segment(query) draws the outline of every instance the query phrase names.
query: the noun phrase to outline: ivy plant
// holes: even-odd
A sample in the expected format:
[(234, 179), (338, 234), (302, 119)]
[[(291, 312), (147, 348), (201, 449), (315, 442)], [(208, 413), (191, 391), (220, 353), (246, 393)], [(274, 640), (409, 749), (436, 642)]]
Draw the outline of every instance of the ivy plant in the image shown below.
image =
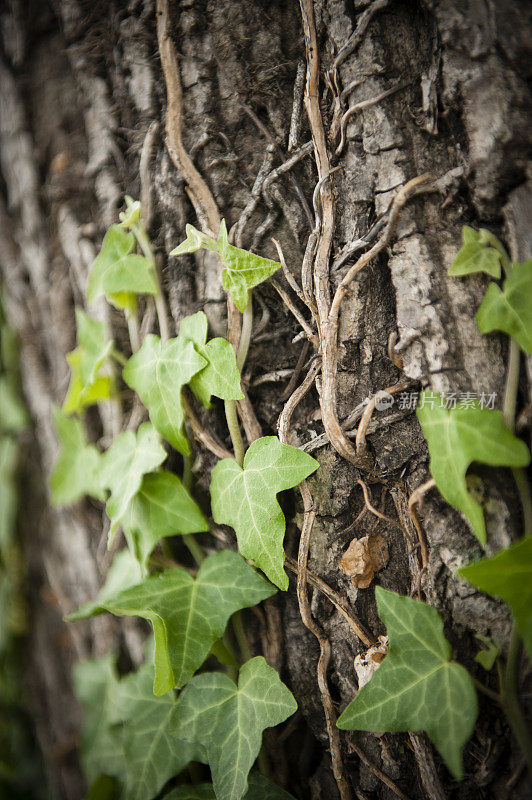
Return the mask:
[(184, 454), (190, 454), (188, 441), (183, 431), (184, 414), (181, 402), (181, 391), (194, 375), (207, 366), (207, 362), (195, 349), (192, 343), (179, 338), (172, 339), (164, 343), (157, 336), (149, 334), (145, 339), (140, 350), (129, 360), (124, 369), (123, 376), (127, 384), (135, 390), (148, 410), (153, 424), (161, 434), (175, 449)]
[(234, 350), (227, 340), (219, 337), (207, 341), (208, 333), (208, 321), (204, 312), (200, 311), (195, 314), (183, 319), (180, 325), (179, 336), (186, 342), (191, 342), (197, 352), (207, 364), (190, 378), (189, 387), (195, 395), (206, 407), (210, 407), (212, 395), (224, 400), (238, 400), (243, 398), (240, 382), (240, 375), (236, 362), (236, 358)]
[(507, 334), (516, 340), (521, 348), (528, 354), (532, 354), (532, 305), (530, 301), (532, 294), (532, 259), (522, 263), (515, 263), (504, 281), (502, 291), (497, 284), (491, 283), (476, 315), (476, 319), (479, 330), (483, 334), (498, 330)]
[(275, 670), (261, 657), (255, 657), (244, 664), (240, 670), (237, 684), (227, 676), (219, 673), (205, 673), (192, 678), (179, 697), (173, 715), (174, 730), (177, 736), (192, 744), (200, 745), (204, 750), (211, 769), (215, 794), (218, 800), (239, 800), (247, 792), (247, 776), (259, 752), (264, 729), (281, 723), (296, 711), (297, 705), (291, 693), (281, 681)]
[(125, 431), (118, 436), (109, 448), (101, 457), (101, 469), (100, 478), (103, 486), (111, 491), (105, 507), (112, 523), (111, 532), (115, 530), (120, 520), (126, 512), (131, 502), (140, 489), (144, 475), (156, 469), (166, 458), (167, 454), (154, 427), (149, 423), (143, 423), (139, 428), (136, 434), (131, 431)]
[[(113, 596), (107, 592), (90, 609), (90, 616), (106, 611), (122, 616), (140, 616), (150, 621), (154, 629), (155, 641), (154, 661), (155, 665), (154, 693), (158, 695), (164, 694), (172, 688), (183, 686), (204, 662), (216, 640), (223, 635), (229, 618), (240, 609), (257, 604), (275, 593), (274, 587), (248, 565), (241, 556), (231, 551), (220, 551), (206, 557), (194, 579), (185, 569), (177, 567), (149, 577), (144, 581)], [(87, 616), (87, 609), (72, 614), (69, 619), (77, 619)]]
[[(376, 731), (425, 730), (455, 777), (463, 777), (461, 750), (473, 730), (477, 713), (477, 702), (473, 682), (465, 669), (451, 659), (451, 649), (443, 634), (442, 622), (436, 610), (420, 602), (376, 587), (377, 609), (387, 628), (390, 642), (388, 654), (368, 683), (363, 686), (337, 721), (340, 728)], [(525, 475), (517, 470), (530, 464), (530, 453), (526, 444), (513, 434), (514, 403), (519, 375), (518, 366), (508, 370), (503, 412), (483, 407), (473, 399), (463, 406), (449, 407), (444, 397), (432, 392), (423, 392), (416, 412), (429, 448), (431, 474), (443, 497), (466, 516), (481, 544), (486, 544), (486, 528), (482, 509), (467, 488), (466, 472), (473, 462), (513, 468), (524, 511), (525, 533), (531, 534), (529, 490)], [(506, 277), (502, 288), (491, 282), (475, 317), (481, 334), (497, 330), (508, 333), (526, 353), (532, 352), (532, 308), (530, 301), (532, 286), (532, 260), (521, 264), (512, 263), (503, 246), (495, 236), (483, 228), (477, 232), (466, 225), (463, 229), (463, 244), (448, 273), (459, 278), (483, 272), (495, 280), (501, 278), (501, 267)], [(532, 536), (528, 535), (522, 540), (492, 556), (463, 567), (458, 573), (483, 591), (506, 601), (528, 652), (532, 656)], [(481, 638), (483, 647), (474, 659), (487, 670), (499, 663), (500, 689), (498, 699), (532, 769), (532, 740), (520, 709), (515, 683), (519, 639), (512, 633), (505, 668), (501, 663), (501, 648), (486, 637)]]
[(217, 240), (199, 231), (190, 224), (186, 226), (187, 237), (180, 245), (170, 252), (171, 256), (185, 255), (203, 249), (218, 253), (223, 266), (222, 277), (223, 287), (231, 294), (238, 309), (243, 312), (249, 303), (249, 290), (260, 284), (275, 273), (281, 266), (280, 262), (273, 261), (235, 247), (228, 242), (228, 235), (225, 220), (222, 220)]
[[(249, 776), (248, 783), (248, 790), (244, 796), (244, 800), (294, 800), (293, 796), (284, 790), (274, 784), (266, 777), (257, 772)], [(194, 786), (187, 785), (178, 787), (165, 796), (164, 800), (216, 800), (216, 796), (213, 784), (197, 784)]]
[(63, 404), (63, 409), (66, 413), (79, 412), (85, 407), (101, 400), (105, 400), (112, 396), (114, 389), (111, 375), (101, 375), (101, 369), (108, 358), (113, 348), (113, 342), (106, 339), (104, 324), (92, 318), (81, 309), (76, 308), (76, 319), (78, 347), (66, 356), (71, 369), (71, 379), (67, 395)]
[(135, 253), (136, 241), (135, 235), (120, 225), (112, 225), (104, 238), (101, 250), (92, 266), (87, 287), (87, 301), (92, 302), (104, 295), (117, 307), (131, 311), (136, 308), (136, 295), (157, 295), (158, 288), (152, 262), (146, 256)]
[(459, 574), (485, 593), (498, 597), (504, 600), (510, 608), (529, 655), (532, 659), (532, 537), (529, 536), (517, 542), (508, 548), (500, 551), (493, 557), (474, 562), (460, 569)]
[(145, 474), (139, 489), (131, 501), (121, 521), (129, 547), (146, 570), (149, 558), (158, 542), (167, 537), (208, 531), (208, 520), (176, 474), (165, 470)]
[(466, 407), (445, 408), (445, 397), (431, 392), (422, 392), (416, 413), (429, 448), (431, 473), (442, 495), (451, 505), (464, 513), (480, 542), (486, 543), (484, 515), (481, 507), (468, 490), (466, 482), (466, 472), (471, 463), (480, 462), (493, 466), (525, 467), (530, 461), (530, 454), (524, 442), (514, 436), (505, 426), (502, 414), (499, 410), (484, 408), (475, 400)]
[(504, 250), (497, 239), (486, 229), (475, 230), (468, 226), (463, 226), (462, 231), (463, 244), (449, 270), (449, 275), (459, 277), (481, 272), (485, 273), (496, 279), (500, 278), (501, 272), (501, 263), (505, 256)]
[(117, 779), (121, 788), (120, 797), (124, 800), (150, 800), (155, 797), (169, 779), (178, 774), (193, 760), (199, 760), (198, 748), (176, 737), (171, 731), (175, 699), (174, 691), (157, 698), (153, 693), (153, 667), (148, 661), (138, 670), (120, 679), (117, 673), (114, 655), (110, 654), (99, 659), (81, 662), (74, 670), (74, 685), (84, 711), (85, 722), (82, 735), (81, 748), (82, 761), (86, 777), (92, 782), (102, 773)]
[[(237, 356), (229, 342), (220, 337), (209, 339), (207, 317), (202, 310), (182, 320), (177, 336), (170, 338), (153, 250), (143, 223), (140, 204), (126, 197), (126, 209), (108, 231), (90, 272), (86, 296), (89, 304), (102, 296), (126, 314), (131, 350), (129, 357), (118, 351), (102, 323), (77, 308), (77, 348), (67, 356), (73, 374), (63, 409), (53, 413), (61, 449), (51, 477), (51, 498), (57, 505), (74, 503), (87, 494), (104, 504), (110, 521), (110, 537), (122, 528), (128, 548), (116, 553), (100, 593), (67, 617), (73, 622), (102, 613), (145, 618), (154, 631), (153, 653), (138, 670), (119, 678), (114, 654), (76, 666), (75, 685), (86, 715), (80, 750), (85, 771), (92, 784), (90, 796), (115, 796), (123, 800), (149, 800), (192, 760), (208, 762), (214, 783), (207, 790), (222, 799), (290, 797), (261, 776), (246, 779), (259, 753), (263, 729), (282, 722), (297, 709), (295, 701), (274, 670), (260, 657), (250, 659), (241, 629), (240, 610), (260, 603), (278, 590), (244, 558), (248, 559), (282, 589), (289, 584), (283, 569), (285, 518), (275, 496), (296, 485), (318, 467), (313, 458), (271, 436), (254, 441), (244, 457), (235, 403), (244, 397), (240, 376), (251, 331), (251, 289), (273, 274), (280, 264), (231, 246), (223, 223), (217, 241), (187, 226), (187, 239), (175, 254), (205, 247), (221, 255), (223, 283), (245, 316), (245, 346)], [(207, 410), (217, 398), (223, 400), (235, 458), (223, 459), (213, 470), (211, 493), (214, 520), (235, 527), (240, 554), (228, 549), (206, 555), (193, 534), (208, 534), (208, 516), (194, 498), (187, 410), (181, 394), (186, 386)], [(120, 432), (105, 450), (87, 439), (84, 416), (87, 407), (120, 396), (120, 379), (136, 392), (151, 420)], [(160, 335), (148, 334), (140, 342), (137, 315), (145, 295), (154, 296)], [(180, 535), (197, 562), (197, 571), (166, 563), (173, 556), (165, 541)], [(183, 457), (183, 478), (163, 466), (172, 447)], [(195, 674), (214, 653), (225, 672)], [(152, 555), (158, 545), (167, 547), (162, 561)], [(227, 635), (228, 624), (234, 628), (234, 638)]]
[(55, 505), (67, 505), (75, 502), (85, 495), (90, 495), (100, 500), (104, 500), (105, 494), (101, 478), (101, 455), (95, 446), (87, 443), (82, 423), (79, 419), (67, 415), (57, 407), (53, 409), (53, 421), (60, 444), (60, 451), (50, 478), (51, 499)]
[(424, 603), (378, 587), (375, 591), (378, 613), (386, 626), (389, 638), (389, 651), (370, 681), (364, 685), (339, 718), (338, 723), (339, 728), (375, 731), (426, 731), (455, 777), (461, 779), (463, 775), (461, 749), (472, 733), (478, 713), (476, 692), (471, 678), (466, 669), (451, 659), (451, 647), (443, 633), (443, 624), (437, 610)]
[(307, 454), (293, 447), (283, 444), (275, 437), (263, 437), (252, 444), (245, 455), (243, 467), (239, 466), (234, 459), (223, 459), (213, 469), (211, 484), (212, 511), (215, 522), (232, 526), (236, 531), (240, 552), (263, 570), (268, 577), (281, 589), (288, 588), (288, 578), (283, 568), (284, 560), (283, 542), (285, 530), (285, 517), (275, 497), (278, 492), (294, 487), (317, 469), (319, 463)]

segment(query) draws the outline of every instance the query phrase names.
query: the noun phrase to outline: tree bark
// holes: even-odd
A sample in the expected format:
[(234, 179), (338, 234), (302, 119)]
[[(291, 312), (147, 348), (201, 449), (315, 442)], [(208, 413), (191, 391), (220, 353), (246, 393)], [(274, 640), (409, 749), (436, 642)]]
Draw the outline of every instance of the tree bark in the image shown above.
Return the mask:
[[(83, 306), (87, 275), (106, 228), (115, 221), (125, 193), (143, 200), (175, 331), (181, 317), (204, 307), (214, 335), (226, 335), (226, 310), (218, 263), (211, 254), (177, 260), (166, 255), (184, 236), (185, 223), (209, 227), (190, 202), (186, 184), (166, 146), (167, 85), (160, 62), (153, 1), (105, 2), (98, 0), (12, 0), (3, 10), (0, 73), (0, 256), (10, 318), (20, 334), (24, 391), (34, 424), (32, 478), (24, 488), (24, 527), (33, 614), (27, 666), (32, 708), (54, 798), (78, 800), (85, 789), (75, 749), (81, 714), (70, 685), (73, 662), (119, 648), (133, 665), (142, 659), (143, 630), (132, 622), (102, 616), (84, 623), (64, 624), (61, 617), (97, 593), (109, 565), (101, 506), (86, 501), (70, 509), (51, 508), (45, 487), (58, 448), (51, 422), (52, 404), (62, 402), (69, 382), (65, 354), (75, 346), (74, 305)], [(346, 245), (366, 235), (407, 180), (428, 172), (439, 181), (437, 189), (417, 195), (406, 205), (390, 245), (357, 276), (341, 306), (338, 343), (338, 416), (342, 423), (364, 399), (387, 387), (411, 380), (411, 391), (496, 393), (496, 406), (502, 403), (507, 345), (502, 336), (480, 336), (473, 318), (486, 286), (485, 277), (451, 278), (446, 273), (459, 246), (461, 225), (485, 226), (504, 240), (517, 260), (531, 257), (532, 153), (532, 5), (503, 0), (354, 1), (318, 0), (313, 6), (319, 53), (319, 102), (333, 174), (322, 183), (321, 206), (336, 206), (326, 291), (334, 292), (353, 259), (340, 263)], [(271, 236), (281, 243), (288, 267), (298, 281), (314, 217), (312, 197), (318, 174), (313, 148), (261, 192), (260, 179), (312, 140), (302, 94), (305, 54), (304, 25), (296, 0), (179, 0), (170, 4), (170, 35), (176, 49), (183, 96), (182, 141), (229, 227), (240, 221), (241, 246), (277, 259)], [(446, 632), (460, 661), (488, 685), (491, 680), (474, 661), (476, 634), (488, 634), (506, 645), (511, 624), (505, 608), (454, 576), (457, 568), (483, 553), (465, 521), (433, 490), (424, 497), (419, 513), (428, 544), (428, 569), (421, 575), (416, 533), (407, 509), (409, 494), (429, 479), (427, 448), (412, 408), (375, 412), (368, 436), (371, 469), (354, 466), (335, 452), (324, 435), (317, 392), (313, 387), (293, 412), (289, 443), (310, 448), (322, 467), (309, 484), (316, 512), (308, 568), (334, 589), (368, 630), (382, 635), (372, 588), (356, 589), (337, 564), (353, 538), (367, 535), (377, 522), (390, 551), (388, 565), (377, 575), (378, 584), (404, 594), (422, 592), (444, 617)], [(498, 708), (481, 696), (479, 722), (465, 750), (465, 781), (454, 783), (424, 736), (340, 734), (344, 774), (356, 797), (396, 798), (383, 773), (409, 798), (526, 798), (530, 791), (520, 753)], [(319, 646), (301, 618), (293, 580), (288, 591), (271, 601), (263, 628), (249, 615), (254, 653), (264, 652), (292, 689), (302, 713), (285, 743), (266, 738), (277, 780), (298, 797), (337, 798), (324, 714), (316, 676)], [(256, 326), (245, 373), (250, 398), (264, 433), (275, 433), (288, 377), (260, 382), (264, 374), (295, 369), (304, 346), (298, 322), (268, 283), (255, 290)], [(332, 648), (328, 679), (335, 709), (341, 711), (357, 691), (353, 659), (367, 647), (322, 592), (310, 585), (310, 610)], [(518, 537), (522, 522), (512, 478), (503, 470), (477, 470), (492, 551)], [(88, 416), (94, 436), (106, 445), (128, 419), (104, 407)], [(296, 558), (303, 510), (295, 495), (285, 498), (288, 555)], [(196, 444), (195, 471), (199, 496), (205, 499), (213, 457)], [(103, 303), (90, 308), (124, 344), (128, 333), (119, 314)], [(373, 504), (398, 526), (367, 513), (352, 527), (365, 502), (359, 477), (369, 485)], [(521, 374), (520, 406), (532, 403), (531, 365)], [(221, 417), (215, 410), (203, 422), (229, 447)], [(344, 118), (348, 108), (393, 91)], [(155, 325), (148, 305), (142, 329)], [(523, 664), (522, 690), (531, 679)], [(303, 357), (303, 376), (313, 347)], [(293, 303), (311, 320), (293, 293)]]

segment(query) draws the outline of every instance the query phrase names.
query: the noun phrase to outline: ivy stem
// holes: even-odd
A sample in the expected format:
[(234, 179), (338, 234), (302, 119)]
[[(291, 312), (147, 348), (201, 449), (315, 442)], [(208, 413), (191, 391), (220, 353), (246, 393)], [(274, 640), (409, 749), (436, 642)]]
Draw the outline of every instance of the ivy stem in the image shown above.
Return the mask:
[[(503, 415), (506, 426), (513, 434), (515, 426), (515, 418), (519, 379), (520, 357), (520, 349), (518, 344), (514, 339), (510, 338), (508, 358), (508, 367), (506, 377), (503, 402)], [(525, 535), (532, 535), (532, 500), (530, 494), (530, 489), (525, 471), (520, 468), (513, 468), (512, 472), (521, 503), (523, 516)], [(508, 273), (510, 268), (508, 267), (504, 270)]]
[(137, 352), (140, 346), (140, 335), (138, 321), (136, 312), (126, 311), (126, 318), (128, 327), (128, 331), (132, 354)]
[[(188, 549), (199, 567), (205, 559), (205, 554), (203, 549), (196, 539), (193, 534), (187, 534), (183, 536), (183, 540)], [(183, 472), (182, 481), (183, 485), (188, 492), (190, 492), (192, 485), (192, 454), (183, 455)]]
[(532, 739), (520, 706), (517, 690), (518, 681), (520, 650), (520, 638), (514, 622), (511, 633), (506, 665), (501, 684), (502, 705), (513, 732), (525, 757), (529, 769), (532, 774)]
[(243, 313), (242, 322), (241, 334), (236, 357), (237, 366), (240, 372), (242, 372), (248, 353), (250, 343), (253, 324), (253, 312), (252, 291), (248, 290), (248, 301)]
[(183, 474), (182, 481), (185, 488), (190, 492), (192, 485), (192, 454), (187, 454), (183, 456)]
[(252, 658), (252, 655), (245, 634), (241, 612), (237, 611), (232, 617), (232, 622), (233, 630), (240, 652), (243, 662), (245, 662)]
[(205, 559), (205, 555), (203, 549), (199, 543), (198, 543), (193, 534), (187, 534), (182, 537), (184, 543), (188, 549), (191, 555), (196, 562), (198, 566), (202, 566), (201, 565)]
[[(245, 309), (243, 313), (241, 334), (236, 356), (236, 362), (239, 370), (241, 373), (247, 357), (249, 348), (253, 324), (252, 290), (248, 290), (248, 301)], [(239, 425), (236, 405), (236, 401), (232, 400), (225, 400), (224, 405), (226, 418), (229, 431), (231, 438), (235, 459), (240, 466), (243, 466), (244, 456), (244, 446)]]
[(530, 488), (525, 470), (521, 468), (513, 468), (512, 472), (521, 503), (523, 516), (524, 534), (526, 536), (532, 536), (532, 499), (530, 493)]
[(119, 351), (115, 348), (112, 348), (111, 353), (112, 356), (120, 365), (125, 366), (127, 363), (127, 358)]
[(157, 285), (157, 292), (155, 295), (155, 304), (159, 327), (160, 337), (163, 343), (169, 339), (169, 329), (167, 311), (165, 299), (162, 291), (160, 278), (155, 258), (150, 241), (143, 223), (138, 222), (131, 225), (131, 229), (135, 236), (139, 244), (146, 259), (150, 261)]
[(508, 366), (505, 385), (503, 403), (503, 415), (505, 423), (509, 430), (513, 433), (519, 380), (520, 354), (519, 344), (512, 338), (510, 340), (508, 356)]
[[(514, 621), (511, 632), (505, 667), (500, 678), (502, 707), (525, 758), (529, 769), (532, 773), (532, 739), (519, 702), (518, 693), (520, 649), (520, 637)], [(513, 434), (515, 427), (515, 417), (519, 378), (520, 350), (516, 341), (510, 337), (508, 365), (503, 402), (503, 417), (508, 428)], [(519, 493), (523, 511), (525, 535), (532, 535), (532, 506), (527, 478), (523, 469), (513, 469), (514, 480)], [(502, 260), (504, 271), (507, 276), (511, 273), (511, 261), (505, 252)]]
[(225, 414), (228, 427), (231, 438), (235, 459), (240, 466), (243, 467), (244, 457), (244, 447), (239, 425), (236, 407), (236, 401), (232, 400), (225, 400), (224, 403)]
[(493, 691), (484, 685), (483, 683), (472, 676), (472, 680), (476, 687), (480, 692), (484, 694), (494, 702), (500, 705), (502, 704), (502, 699), (501, 695)]
[(158, 318), (160, 337), (162, 342), (167, 342), (169, 338), (169, 330), (166, 311), (166, 305), (158, 278), (159, 290), (155, 297), (155, 303), (157, 318)]

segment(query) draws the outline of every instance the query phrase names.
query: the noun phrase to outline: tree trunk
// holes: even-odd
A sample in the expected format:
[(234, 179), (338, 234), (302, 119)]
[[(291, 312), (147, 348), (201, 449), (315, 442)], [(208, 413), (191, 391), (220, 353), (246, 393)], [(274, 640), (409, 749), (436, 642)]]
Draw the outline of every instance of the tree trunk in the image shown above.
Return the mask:
[[(293, 167), (263, 185), (264, 176), (313, 139), (303, 101), (306, 49), (301, 10), (296, 0), (178, 0), (170, 3), (171, 37), (176, 49), (183, 96), (182, 126), (183, 144), (210, 189), (228, 228), (240, 220), (240, 246), (277, 259), (271, 236), (281, 243), (288, 267), (298, 282), (315, 212), (335, 208), (328, 285), (333, 292), (354, 259), (341, 261), (345, 246), (367, 234), (405, 182), (427, 172), (440, 181), (408, 201), (389, 246), (358, 275), (341, 306), (338, 347), (338, 417), (344, 422), (361, 402), (382, 389), (410, 382), (405, 391), (494, 393), (501, 407), (507, 345), (502, 336), (480, 336), (473, 318), (486, 286), (485, 278), (451, 279), (446, 272), (459, 247), (461, 225), (484, 226), (506, 241), (514, 259), (531, 257), (532, 174), (526, 170), (531, 151), (532, 4), (507, 0), (317, 1), (313, 5), (320, 64), (319, 100), (332, 173), (312, 202), (318, 172), (311, 144)], [(69, 382), (65, 354), (75, 346), (74, 305), (83, 306), (88, 269), (126, 194), (143, 200), (175, 329), (181, 317), (204, 307), (214, 335), (226, 334), (225, 300), (216, 259), (167, 257), (184, 236), (185, 223), (210, 227), (190, 202), (185, 175), (177, 169), (164, 140), (168, 86), (161, 68), (154, 0), (11, 0), (2, 11), (3, 42), (0, 69), (0, 256), (10, 318), (20, 335), (23, 384), (35, 431), (22, 515), (32, 614), (26, 674), (37, 731), (54, 799), (79, 800), (85, 790), (75, 747), (82, 717), (71, 687), (72, 663), (119, 648), (136, 665), (142, 658), (143, 632), (135, 623), (103, 615), (85, 623), (65, 624), (61, 617), (97, 593), (109, 565), (100, 505), (86, 501), (68, 509), (52, 509), (44, 488), (58, 450), (51, 420), (52, 404), (62, 402)], [(484, 681), (489, 681), (475, 662), (475, 634), (487, 634), (507, 644), (510, 625), (506, 609), (454, 576), (458, 567), (483, 553), (464, 519), (432, 489), (423, 499), (419, 515), (428, 544), (428, 569), (421, 573), (416, 532), (407, 509), (410, 493), (430, 478), (426, 445), (413, 410), (403, 402), (373, 415), (368, 434), (368, 470), (354, 466), (333, 449), (324, 434), (318, 395), (313, 387), (295, 409), (289, 432), (291, 445), (306, 445), (322, 466), (309, 485), (317, 513), (310, 543), (309, 569), (336, 591), (366, 628), (382, 635), (372, 588), (356, 589), (337, 564), (351, 541), (378, 527), (389, 548), (389, 562), (375, 580), (401, 594), (423, 594), (440, 611), (458, 660)], [(343, 772), (356, 797), (396, 798), (390, 779), (409, 798), (526, 798), (531, 788), (521, 770), (521, 755), (497, 706), (482, 696), (479, 721), (465, 752), (465, 780), (455, 783), (423, 735), (341, 733)], [(253, 651), (280, 668), (302, 711), (285, 742), (266, 738), (278, 781), (298, 797), (337, 798), (321, 695), (317, 684), (318, 642), (302, 622), (293, 580), (288, 591), (271, 601), (263, 625), (248, 613)], [(302, 380), (311, 356), (297, 320), (268, 283), (255, 290), (256, 325), (244, 378), (263, 433), (275, 433), (290, 372), (303, 365)], [(333, 649), (327, 677), (336, 712), (344, 708), (357, 689), (353, 658), (367, 647), (326, 596), (310, 585), (311, 612)], [(506, 545), (521, 532), (519, 504), (509, 473), (479, 469), (490, 548)], [(103, 408), (88, 415), (94, 436), (106, 445), (128, 418)], [(286, 553), (296, 559), (303, 512), (295, 493), (286, 498)], [(213, 457), (196, 443), (194, 466), (199, 495), (205, 498)], [(119, 314), (103, 303), (90, 308), (124, 344), (128, 333)], [(373, 504), (394, 523), (367, 513), (352, 526), (365, 505), (361, 477), (369, 488)], [(203, 423), (220, 438), (225, 436), (220, 413), (207, 413)], [(532, 402), (531, 370), (522, 374), (520, 405)], [(309, 324), (311, 318), (283, 279), (277, 277)], [(155, 324), (149, 306), (142, 324), (146, 332)], [(345, 117), (347, 108), (376, 99)]]

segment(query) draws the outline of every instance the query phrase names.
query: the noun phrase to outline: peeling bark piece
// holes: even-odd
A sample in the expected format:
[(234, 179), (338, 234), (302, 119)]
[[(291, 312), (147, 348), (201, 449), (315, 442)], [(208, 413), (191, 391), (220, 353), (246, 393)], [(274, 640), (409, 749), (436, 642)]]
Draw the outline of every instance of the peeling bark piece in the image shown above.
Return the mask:
[(339, 565), (343, 572), (351, 578), (354, 586), (358, 588), (368, 588), (376, 572), (382, 569), (387, 565), (389, 556), (387, 542), (379, 533), (371, 536), (366, 536), (361, 539), (354, 539), (340, 560)]
[(366, 683), (368, 683), (388, 652), (388, 637), (383, 635), (378, 635), (379, 644), (370, 646), (365, 653), (357, 655), (354, 660), (354, 666), (358, 681), (358, 687), (359, 691)]

